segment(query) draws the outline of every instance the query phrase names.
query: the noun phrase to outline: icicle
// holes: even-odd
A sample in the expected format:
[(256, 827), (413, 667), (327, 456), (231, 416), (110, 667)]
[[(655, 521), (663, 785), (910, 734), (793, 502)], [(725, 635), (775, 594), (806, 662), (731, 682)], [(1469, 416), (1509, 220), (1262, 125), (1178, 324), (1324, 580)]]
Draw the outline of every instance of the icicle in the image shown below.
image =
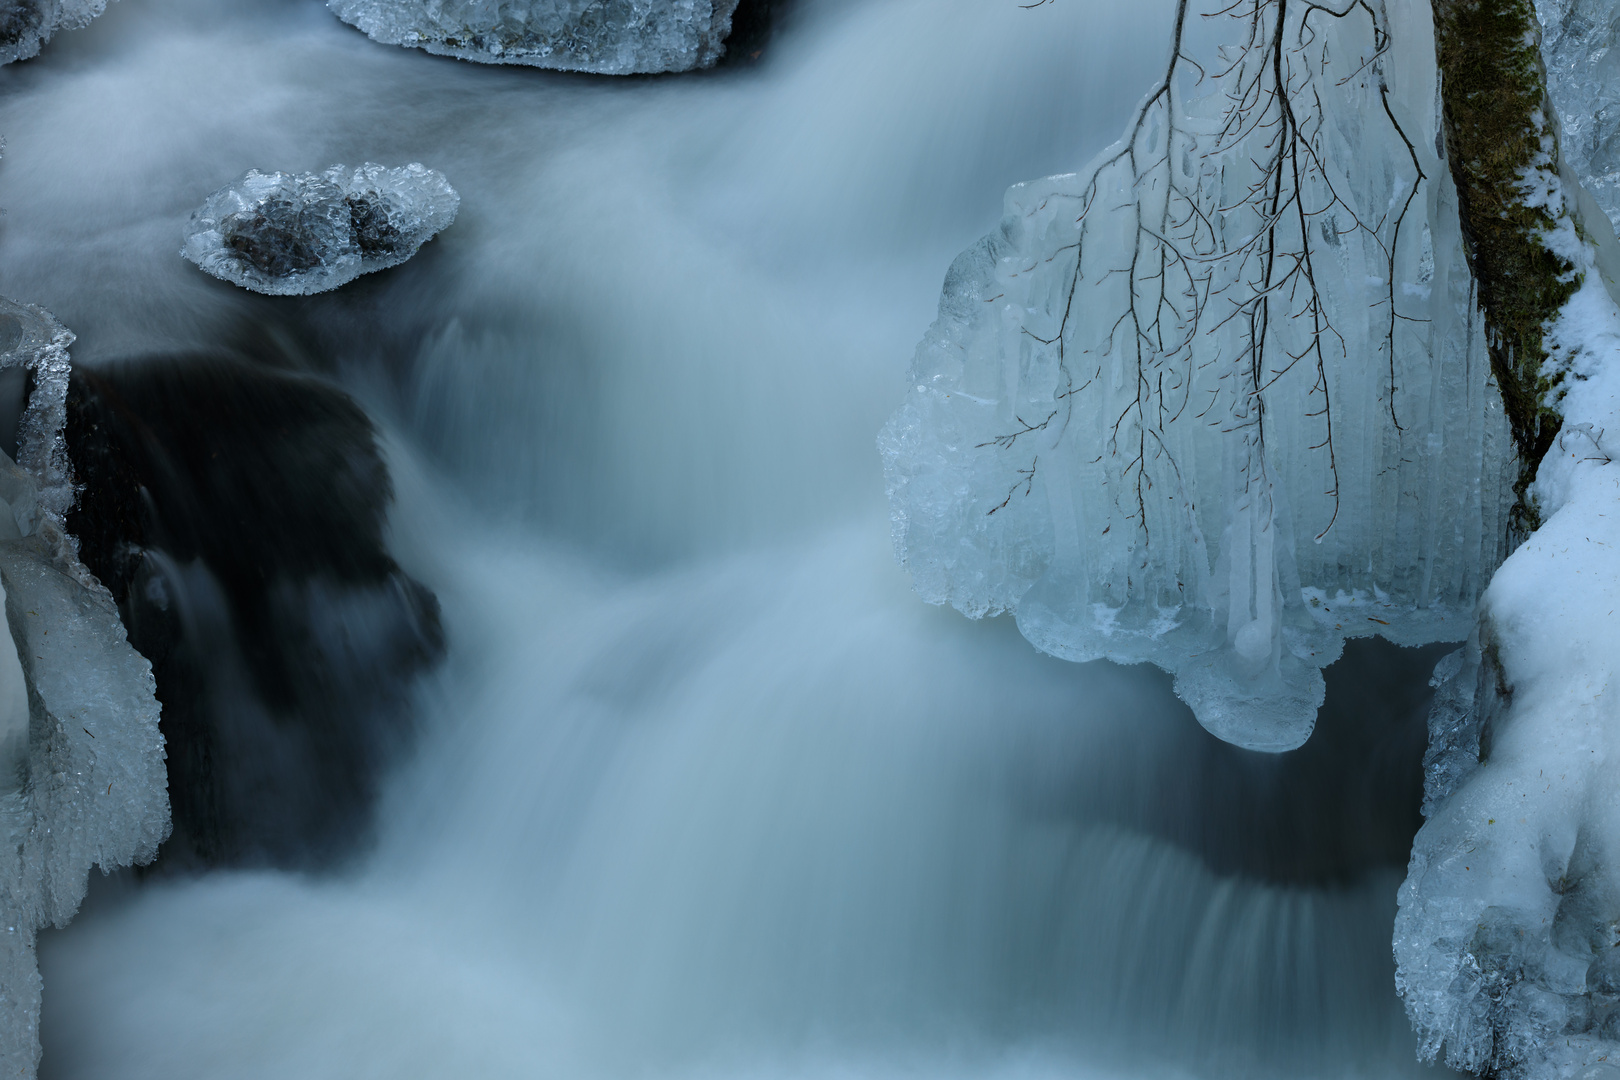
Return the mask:
[(1503, 510), (1510, 496), (1510, 445), (1479, 336), (1460, 335), (1473, 305), (1465, 274), (1439, 271), (1465, 265), (1449, 174), (1438, 159), (1433, 35), (1427, 4), (1337, 18), (1298, 8), (1278, 27), (1273, 4), (1229, 24), (1247, 43), (1192, 62), (1180, 38), (1167, 79), (1142, 103), (1124, 138), (1081, 172), (1011, 188), (1001, 229), (956, 260), (935, 322), (913, 359), (910, 394), (880, 436), (899, 552), (922, 596), (973, 616), (1012, 611), (1029, 640), (1058, 657), (1156, 663), (1176, 675), (1177, 690), (1209, 730), (1247, 747), (1283, 751), (1308, 737), (1323, 691), (1320, 669), (1339, 655), (1344, 638), (1376, 633), (1405, 644), (1467, 638), (1481, 584), (1504, 554)]

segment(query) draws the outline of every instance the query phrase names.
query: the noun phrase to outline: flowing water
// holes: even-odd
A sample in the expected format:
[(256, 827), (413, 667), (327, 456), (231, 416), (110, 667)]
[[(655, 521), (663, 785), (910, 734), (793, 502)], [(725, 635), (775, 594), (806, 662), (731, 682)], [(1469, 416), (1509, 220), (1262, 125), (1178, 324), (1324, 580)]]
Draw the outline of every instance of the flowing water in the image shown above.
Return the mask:
[[(1331, 689), (1341, 721), (1298, 755), (1262, 759), (1210, 740), (1152, 670), (1064, 664), (1035, 654), (1004, 620), (976, 624), (917, 602), (892, 557), (874, 440), (954, 254), (994, 226), (1006, 184), (1077, 167), (1109, 141), (1163, 59), (1168, 1), (1063, 0), (1029, 9), (1009, 0), (803, 0), (758, 60), (695, 76), (615, 80), (480, 67), (373, 44), (308, 0), (121, 0), (100, 21), (3, 74), (0, 292), (45, 305), (77, 332), (80, 364), (207, 345), (246, 326), (289, 337), (364, 404), (383, 429), (396, 486), (392, 550), (442, 600), (451, 653), (420, 688), (417, 755), (390, 779), (374, 848), (346, 870), (317, 877), (267, 871), (109, 879), (69, 930), (43, 936), (45, 1076), (85, 1078), (1383, 1076), (1420, 1072), (1393, 987), (1389, 935), (1413, 805), (1425, 664), (1391, 649), (1359, 649)], [(409, 264), (319, 298), (264, 301), (202, 276), (175, 254), (187, 212), (248, 167), (302, 169), (363, 160), (441, 168), (463, 195), (460, 220)]]

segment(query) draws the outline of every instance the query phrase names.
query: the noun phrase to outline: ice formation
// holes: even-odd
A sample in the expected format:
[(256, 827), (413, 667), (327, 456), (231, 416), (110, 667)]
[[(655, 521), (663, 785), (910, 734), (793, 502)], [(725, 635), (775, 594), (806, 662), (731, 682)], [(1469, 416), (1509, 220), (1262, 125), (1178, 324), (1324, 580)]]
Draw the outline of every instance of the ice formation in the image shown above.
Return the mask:
[(460, 199), (443, 174), (417, 163), (395, 168), (369, 163), (353, 168), (335, 164), (319, 174), (250, 171), (234, 184), (215, 192), (192, 214), (182, 254), (210, 274), (252, 290), (275, 295), (311, 294), (338, 288), (360, 275), (404, 263), (428, 240), (453, 222)]
[[(1142, 104), (1123, 138), (1082, 172), (1012, 187), (1000, 229), (960, 256), (947, 276), (938, 317), (912, 360), (907, 398), (880, 435), (898, 552), (923, 597), (975, 617), (1009, 611), (1035, 646), (1067, 660), (1151, 661), (1176, 675), (1176, 688), (1208, 730), (1241, 746), (1282, 751), (1306, 740), (1324, 692), (1320, 669), (1339, 655), (1345, 638), (1375, 633), (1405, 644), (1466, 638), (1479, 594), (1503, 554), (1512, 455), (1470, 289), (1449, 173), (1437, 156), (1436, 72), (1428, 5), (1398, 5), (1375, 27), (1364, 6), (1342, 20), (1296, 9), (1285, 28), (1258, 21), (1248, 48), (1198, 60), (1222, 79), (1200, 80), (1182, 40), (1168, 77)], [(1284, 117), (1274, 82), (1280, 70), (1298, 111)]]
[(0, 64), (31, 58), (39, 53), (43, 45), (59, 30), (81, 28), (105, 11), (107, 0), (6, 0), (0, 7)]
[(32, 375), (32, 392), (22, 421), (17, 463), (0, 453), (0, 584), (6, 616), (0, 639), (0, 822), (6, 841), (0, 856), (0, 909), (4, 944), (0, 946), (0, 1069), (8, 1076), (32, 1076), (39, 1056), (38, 1025), (41, 985), (33, 956), (37, 928), (65, 924), (77, 910), (91, 865), (111, 868), (150, 860), (169, 828), (164, 757), (151, 667), (128, 643), (113, 604), (78, 562), (61, 523), (72, 494), (62, 437), (71, 334), (40, 309), (0, 299), (0, 369), (24, 366)]
[(1612, 224), (1620, 227), (1620, 53), (1614, 50), (1620, 39), (1620, 5), (1614, 0), (1536, 0), (1536, 11), (1544, 30), (1542, 49), (1548, 76), (1548, 91), (1559, 117), (1562, 162), (1580, 181)]
[(515, 0), (497, 4), (482, 0), (327, 0), (330, 10), (378, 42), (422, 48), (429, 52), (477, 62), (512, 64), (613, 75), (685, 71), (712, 66), (721, 56), (738, 0)]

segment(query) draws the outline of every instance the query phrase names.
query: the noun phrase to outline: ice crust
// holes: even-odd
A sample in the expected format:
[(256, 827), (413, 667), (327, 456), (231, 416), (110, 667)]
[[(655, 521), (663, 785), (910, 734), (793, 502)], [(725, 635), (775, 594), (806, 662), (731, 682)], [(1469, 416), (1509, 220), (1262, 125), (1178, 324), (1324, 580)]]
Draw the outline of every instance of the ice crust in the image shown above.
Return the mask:
[(417, 163), (395, 168), (369, 163), (353, 168), (336, 164), (319, 173), (263, 173), (252, 169), (234, 184), (213, 193), (191, 216), (182, 255), (210, 274), (254, 291), (276, 295), (310, 294), (335, 289), (361, 275), (406, 262), (426, 241), (453, 223), (461, 200), (443, 174)]
[[(1188, 181), (1201, 169), (1206, 193), (1197, 211), (1214, 222), (1212, 304), (1255, 286), (1224, 259), (1253, 240), (1258, 222), (1241, 204), (1275, 124), (1217, 148), (1212, 137), (1232, 92), (1177, 96), (1186, 138), (1167, 147), (1163, 102), (1084, 171), (1012, 187), (1000, 229), (958, 257), (946, 278), (938, 316), (913, 358), (906, 399), (880, 435), (898, 553), (921, 596), (975, 618), (1009, 611), (1037, 648), (1073, 661), (1153, 662), (1176, 676), (1176, 690), (1210, 732), (1245, 747), (1278, 751), (1305, 741), (1324, 693), (1320, 668), (1339, 657), (1344, 638), (1376, 633), (1402, 644), (1466, 639), (1480, 592), (1504, 554), (1512, 453), (1468, 279), (1449, 171), (1435, 154), (1439, 124), (1432, 24), (1427, 5), (1393, 6), (1390, 51), (1380, 65), (1411, 150), (1387, 120), (1374, 78), (1348, 76), (1370, 45), (1365, 19), (1312, 24), (1332, 64), (1314, 77), (1326, 111), (1318, 151), (1328, 170), (1306, 193), (1312, 209), (1330, 205), (1329, 182), (1347, 204), (1311, 221), (1316, 275), (1334, 331), (1322, 365), (1276, 361), (1259, 381), (1241, 366), (1243, 323), (1209, 318), (1184, 354), (1169, 355), (1186, 321), (1145, 336), (1140, 362), (1126, 315), (1133, 273), (1139, 289), (1159, 268), (1131, 270), (1137, 206), (1163, 210), (1120, 155), (1161, 162)], [(1270, 329), (1274, 358), (1308, 350), (1311, 323), (1295, 300), (1279, 298)], [(1389, 221), (1413, 187), (1415, 157), (1425, 176), (1399, 234), (1354, 228), (1354, 221)], [(1331, 399), (1331, 453), (1322, 385)], [(1209, 72), (1229, 66), (1201, 56)]]
[(1620, 53), (1614, 49), (1620, 42), (1620, 4), (1615, 0), (1536, 0), (1536, 12), (1544, 29), (1542, 51), (1548, 74), (1548, 91), (1558, 114), (1562, 163), (1573, 172), (1614, 227), (1620, 227)]
[(0, 453), (0, 584), (7, 616), (0, 632), (0, 823), (6, 840), (0, 859), (0, 1066), (6, 1076), (33, 1076), (39, 1056), (38, 1026), (41, 986), (34, 955), (35, 934), (40, 927), (64, 925), (78, 909), (92, 864), (107, 869), (151, 860), (168, 830), (168, 804), (159, 711), (150, 664), (129, 645), (111, 598), (78, 562), (61, 518), (73, 498), (62, 437), (71, 334), (41, 309), (0, 299), (0, 369), (23, 366), (33, 373), (33, 389), (21, 426), (19, 465)]
[(39, 53), (43, 45), (59, 30), (81, 28), (104, 12), (107, 0), (6, 0), (0, 7), (0, 64), (31, 58)]
[(563, 70), (615, 75), (685, 71), (712, 66), (721, 56), (738, 0), (509, 0), (498, 4), (487, 0), (328, 0), (328, 8), (378, 42), (422, 48), (429, 52), (482, 63), (516, 64)]

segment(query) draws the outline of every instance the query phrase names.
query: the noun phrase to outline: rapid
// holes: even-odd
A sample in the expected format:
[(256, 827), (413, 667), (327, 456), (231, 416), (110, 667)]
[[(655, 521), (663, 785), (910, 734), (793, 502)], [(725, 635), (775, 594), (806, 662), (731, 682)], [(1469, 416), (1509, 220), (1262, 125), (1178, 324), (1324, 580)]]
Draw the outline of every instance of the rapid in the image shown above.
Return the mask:
[[(1436, 654), (1359, 643), (1329, 675), (1329, 703), (1314, 743), (1278, 758), (1237, 751), (1202, 732), (1156, 670), (1064, 663), (1036, 653), (1006, 619), (975, 623), (918, 601), (892, 554), (875, 434), (903, 392), (905, 360), (931, 319), (946, 266), (994, 223), (1008, 184), (1077, 167), (1110, 142), (1164, 60), (1168, 1), (800, 0), (759, 55), (700, 75), (613, 79), (483, 67), (374, 44), (309, 0), (120, 0), (98, 22), (0, 74), (0, 292), (47, 306), (76, 333), (79, 365), (206, 346), (245, 327), (294, 342), (311, 369), (345, 387), (380, 426), (394, 480), (391, 552), (442, 604), (450, 654), (414, 691), (418, 743), (387, 781), (374, 840), (354, 862), (323, 874), (254, 870), (106, 878), (68, 930), (42, 934), (44, 1076), (59, 1078), (709, 1078), (1386, 1077), (1424, 1073), (1394, 989), (1389, 927), (1415, 821), (1427, 675)], [(460, 219), (411, 262), (323, 297), (261, 299), (205, 278), (176, 254), (186, 213), (247, 167), (295, 170), (359, 161), (420, 162), (446, 172), (463, 197)]]

